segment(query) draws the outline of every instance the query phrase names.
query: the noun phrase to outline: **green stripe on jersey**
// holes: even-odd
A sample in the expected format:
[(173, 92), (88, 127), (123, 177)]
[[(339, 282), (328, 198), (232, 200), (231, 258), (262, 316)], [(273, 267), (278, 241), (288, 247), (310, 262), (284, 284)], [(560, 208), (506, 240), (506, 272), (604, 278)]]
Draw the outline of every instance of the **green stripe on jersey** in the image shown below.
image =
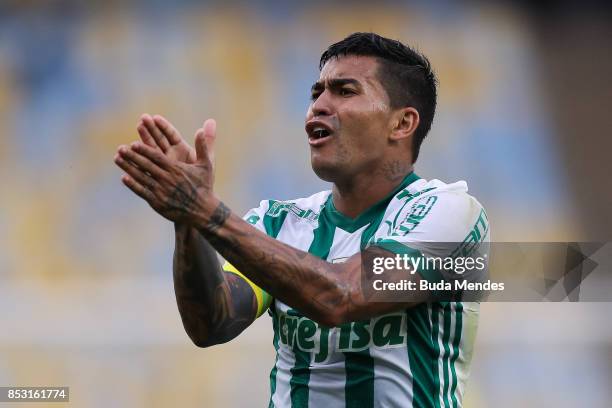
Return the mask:
[(443, 310), (443, 329), (444, 331), (442, 339), (443, 346), (444, 352), (444, 357), (442, 361), (443, 369), (444, 382), (443, 391), (443, 399), (445, 407), (450, 407), (450, 403), (448, 397), (449, 384), (451, 381), (449, 370), (450, 354), (451, 354), (450, 347), (450, 343), (451, 323), (452, 318), (451, 313), (451, 303), (445, 303)]
[(275, 349), (276, 357), (275, 363), (273, 368), (270, 374), (270, 387), (271, 391), (270, 395), (269, 408), (273, 408), (274, 404), (272, 398), (276, 391), (276, 385), (277, 369), (278, 361), (279, 339), (279, 332), (278, 321), (274, 307), (270, 307), (270, 311), (272, 318), (274, 336), (273, 339), (273, 344)]
[[(422, 319), (414, 320), (418, 316), (415, 309), (407, 309), (408, 319), (408, 332), (418, 333), (418, 336), (408, 336), (408, 347), (410, 366), (413, 375), (414, 407), (458, 407), (457, 391), (458, 379), (455, 364), (460, 352), (459, 347), (462, 335), (463, 325), (463, 304), (456, 302), (430, 303), (431, 326), (426, 320), (429, 330), (421, 330), (415, 325), (415, 321), (425, 327), (420, 321)], [(421, 355), (425, 350), (431, 350), (429, 354)], [(442, 367), (442, 372), (438, 369), (441, 361)], [(428, 338), (429, 346), (423, 340)], [(453, 316), (455, 320), (453, 331)], [(440, 340), (442, 344), (442, 351), (440, 347)], [(417, 339), (420, 343), (415, 343)]]
[[(290, 381), (291, 391), (290, 391), (292, 407), (308, 408), (310, 369), (310, 353), (300, 350), (296, 342), (293, 348), (295, 359), (294, 367), (290, 371), (292, 375)], [(326, 259), (329, 253), (333, 240), (335, 229), (333, 225), (328, 221), (326, 216), (323, 212), (319, 218), (319, 225), (314, 231), (314, 237), (308, 251), (309, 253), (322, 259)]]
[(369, 349), (353, 352), (345, 352), (345, 369), (346, 373), (345, 394), (345, 400), (346, 408), (361, 408), (372, 407), (374, 403), (374, 361), (370, 354)]
[(441, 353), (439, 346), (440, 322), (439, 324), (441, 304), (437, 303), (431, 303), (431, 340), (433, 348), (433, 378), (434, 380), (432, 389), (428, 391), (432, 394), (433, 401), (436, 408), (440, 408), (440, 402), (439, 398), (440, 390), (440, 382), (439, 361)]
[(429, 305), (424, 303), (413, 308), (406, 310), (407, 320), (407, 347), (410, 369), (412, 374), (413, 404), (413, 408), (432, 408), (440, 406), (434, 398), (434, 392), (436, 388), (437, 368), (437, 356), (433, 354), (438, 344), (433, 342), (434, 337), (432, 331), (433, 327), (437, 327), (437, 316), (434, 324), (434, 309), (432, 304), (432, 320), (431, 325), (428, 311)]
[(453, 344), (453, 350), (454, 354), (451, 359), (451, 369), (453, 381), (451, 389), (451, 395), (453, 407), (457, 407), (459, 406), (456, 394), (456, 390), (458, 383), (458, 379), (455, 366), (457, 360), (460, 352), (459, 348), (463, 326), (463, 304), (460, 302), (456, 302), (456, 315), (455, 330)]
[[(269, 214), (270, 210), (276, 201), (274, 200), (268, 200), (269, 205), (268, 210), (264, 216), (263, 221), (266, 233), (269, 236), (275, 238), (277, 237), (286, 218), (288, 211), (282, 211), (279, 215), (273, 216)], [(277, 371), (279, 342), (279, 333), (278, 320), (274, 311), (274, 307), (270, 308), (272, 315), (274, 335), (273, 343), (276, 353), (276, 359), (275, 364), (270, 373), (270, 383), (271, 393), (269, 407), (273, 407), (274, 406), (272, 398), (276, 390)], [(265, 291), (261, 291), (266, 295), (269, 296)]]

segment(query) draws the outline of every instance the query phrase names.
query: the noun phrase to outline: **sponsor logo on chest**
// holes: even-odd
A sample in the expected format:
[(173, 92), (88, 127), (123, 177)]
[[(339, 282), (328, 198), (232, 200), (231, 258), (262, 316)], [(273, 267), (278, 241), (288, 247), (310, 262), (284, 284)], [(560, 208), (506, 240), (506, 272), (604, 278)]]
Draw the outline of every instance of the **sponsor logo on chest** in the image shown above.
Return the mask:
[(328, 360), (329, 356), (336, 352), (354, 352), (364, 350), (373, 347), (380, 349), (403, 347), (406, 343), (406, 313), (397, 313), (384, 315), (365, 321), (350, 322), (338, 327), (329, 328), (322, 326), (292, 310), (285, 313), (281, 312), (277, 309), (275, 316), (279, 333), (279, 343), (295, 351), (300, 351), (313, 354), (313, 361), (319, 363)]

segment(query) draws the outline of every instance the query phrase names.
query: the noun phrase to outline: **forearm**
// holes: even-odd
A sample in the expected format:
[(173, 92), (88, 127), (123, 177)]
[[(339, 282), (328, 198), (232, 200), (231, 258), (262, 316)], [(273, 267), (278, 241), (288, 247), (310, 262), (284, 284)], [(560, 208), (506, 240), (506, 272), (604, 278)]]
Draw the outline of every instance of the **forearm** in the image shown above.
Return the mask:
[(211, 207), (216, 208), (210, 211), (210, 216), (198, 217), (194, 224), (219, 253), (255, 283), (268, 291), (271, 295), (316, 321), (328, 325), (335, 325), (343, 313), (350, 305), (359, 281), (342, 274), (339, 268), (315, 256), (289, 246), (268, 236), (250, 225), (233, 213), (219, 201), (215, 200)]
[(254, 320), (255, 311), (251, 301), (253, 297), (249, 292), (246, 282), (239, 280), (232, 274), (227, 275), (222, 271), (215, 251), (197, 230), (185, 224), (175, 224), (175, 238), (176, 242), (173, 267), (173, 273), (175, 293), (180, 314), (186, 331), (195, 344), (202, 347), (225, 342), (236, 336)]

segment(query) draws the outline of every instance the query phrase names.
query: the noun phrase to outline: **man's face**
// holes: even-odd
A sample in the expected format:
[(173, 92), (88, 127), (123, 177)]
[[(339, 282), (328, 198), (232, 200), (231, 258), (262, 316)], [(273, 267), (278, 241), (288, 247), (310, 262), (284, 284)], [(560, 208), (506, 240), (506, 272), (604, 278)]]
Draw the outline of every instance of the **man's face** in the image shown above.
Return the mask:
[(356, 56), (345, 56), (338, 58), (334, 58), (327, 62), (321, 71), (319, 80), (312, 86), (312, 100), (306, 116), (306, 130), (311, 153), (311, 163), (314, 171), (323, 180), (335, 182), (349, 179), (359, 174), (376, 171), (384, 157), (388, 142), (387, 137), (391, 131), (391, 113), (388, 96), (377, 76), (378, 62), (374, 57)]

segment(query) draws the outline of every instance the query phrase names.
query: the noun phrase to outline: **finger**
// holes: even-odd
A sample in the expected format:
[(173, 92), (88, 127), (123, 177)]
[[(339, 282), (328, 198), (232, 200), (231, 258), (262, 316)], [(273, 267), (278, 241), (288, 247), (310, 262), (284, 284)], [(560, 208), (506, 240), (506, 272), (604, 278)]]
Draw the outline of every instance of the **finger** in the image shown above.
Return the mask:
[(131, 162), (123, 157), (118, 153), (115, 157), (115, 163), (123, 170), (135, 180), (144, 186), (150, 189), (154, 188), (156, 184), (155, 180), (144, 172), (139, 168)]
[[(150, 163), (154, 164), (157, 169), (164, 171), (168, 171), (172, 170), (173, 166), (173, 162), (165, 156), (165, 154), (156, 149), (139, 142), (133, 142), (128, 150), (127, 154), (135, 154), (143, 157), (149, 160)], [(147, 163), (144, 161), (143, 165)], [(145, 170), (149, 171), (148, 169)]]
[(153, 118), (154, 122), (161, 131), (162, 133), (168, 140), (170, 145), (175, 145), (180, 143), (184, 140), (177, 129), (166, 119), (160, 115), (155, 115)]
[(143, 142), (144, 143), (152, 147), (157, 147), (157, 143), (156, 142), (147, 129), (144, 123), (143, 119), (144, 115), (142, 115), (141, 118), (138, 123), (137, 128), (138, 133), (140, 137)]
[(208, 155), (204, 138), (204, 130), (201, 128), (196, 131), (194, 144), (195, 142), (196, 155), (196, 159), (197, 161), (201, 161), (208, 157)]
[(153, 119), (150, 115), (146, 114), (142, 118), (145, 126), (159, 147), (163, 152), (166, 152), (170, 146), (169, 142), (166, 138), (158, 128)]
[(209, 157), (213, 162), (214, 156), (214, 146), (216, 139), (216, 121), (213, 119), (207, 119), (204, 123), (203, 127), (204, 131), (204, 137)]
[[(146, 157), (139, 153), (134, 151), (133, 147), (134, 143), (128, 147), (126, 146), (121, 147), (118, 152), (118, 156), (124, 160), (132, 164), (142, 170), (152, 175), (156, 179), (163, 179), (166, 175), (164, 170), (157, 165)], [(159, 154), (164, 155), (158, 149), (153, 150), (159, 153)], [(148, 149), (155, 149), (147, 146)]]
[(153, 193), (141, 184), (136, 181), (128, 175), (123, 175), (121, 179), (124, 185), (125, 185), (133, 192), (140, 197), (146, 201), (150, 203), (150, 202), (154, 197)]
[(216, 121), (213, 119), (207, 119), (204, 123), (203, 127), (196, 132), (196, 155), (199, 160), (203, 160), (207, 157), (214, 164), (214, 145), (216, 138)]

